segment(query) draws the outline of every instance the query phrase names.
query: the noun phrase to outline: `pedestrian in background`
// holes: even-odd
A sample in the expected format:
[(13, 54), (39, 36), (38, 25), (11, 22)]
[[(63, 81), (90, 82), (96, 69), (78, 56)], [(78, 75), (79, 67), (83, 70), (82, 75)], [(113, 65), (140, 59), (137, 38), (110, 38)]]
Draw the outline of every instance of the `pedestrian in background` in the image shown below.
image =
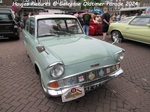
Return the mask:
[(19, 17), (18, 13), (15, 12), (15, 20), (16, 22), (20, 22), (21, 20), (20, 15)]
[(140, 15), (146, 15), (144, 10), (143, 12), (142, 10), (142, 14)]
[(83, 30), (84, 30), (86, 35), (89, 35), (89, 28), (91, 16), (89, 13), (88, 9), (86, 9), (85, 11), (85, 15), (84, 13), (82, 20), (83, 18)]
[(18, 29), (20, 33), (22, 30), (20, 25), (21, 21), (21, 17), (19, 16), (17, 12), (15, 12), (15, 20), (17, 23)]
[(26, 21), (28, 18), (28, 14), (25, 13), (23, 19), (24, 29), (26, 25)]
[(103, 12), (102, 19), (102, 25), (103, 39), (101, 39), (105, 41), (106, 39), (106, 37), (110, 23), (110, 13), (109, 15), (107, 7), (104, 7), (103, 10), (104, 14)]
[(32, 12), (29, 12), (28, 17), (30, 17), (34, 15)]
[(121, 14), (117, 13), (116, 20), (119, 21), (120, 19), (120, 15)]

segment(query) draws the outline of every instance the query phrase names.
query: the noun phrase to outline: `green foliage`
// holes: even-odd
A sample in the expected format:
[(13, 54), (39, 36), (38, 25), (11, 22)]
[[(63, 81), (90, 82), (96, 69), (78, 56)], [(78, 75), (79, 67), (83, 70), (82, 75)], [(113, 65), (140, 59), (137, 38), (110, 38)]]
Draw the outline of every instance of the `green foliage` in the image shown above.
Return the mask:
[(136, 0), (136, 2), (140, 2), (142, 0)]

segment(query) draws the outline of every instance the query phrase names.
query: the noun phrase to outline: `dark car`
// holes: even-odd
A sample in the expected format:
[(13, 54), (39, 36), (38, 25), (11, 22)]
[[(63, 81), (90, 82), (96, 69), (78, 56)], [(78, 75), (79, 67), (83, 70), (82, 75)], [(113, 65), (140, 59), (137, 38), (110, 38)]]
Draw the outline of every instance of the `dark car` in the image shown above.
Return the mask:
[(0, 8), (0, 39), (11, 39), (11, 38), (19, 40), (17, 39), (19, 39), (19, 35), (18, 24), (15, 20), (15, 18), (11, 9), (7, 8)]

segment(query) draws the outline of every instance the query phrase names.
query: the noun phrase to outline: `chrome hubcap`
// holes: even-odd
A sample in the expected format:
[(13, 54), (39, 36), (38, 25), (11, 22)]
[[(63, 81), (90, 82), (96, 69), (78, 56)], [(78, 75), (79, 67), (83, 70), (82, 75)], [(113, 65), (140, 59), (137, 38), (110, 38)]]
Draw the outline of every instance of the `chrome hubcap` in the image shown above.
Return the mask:
[(117, 32), (114, 32), (112, 35), (113, 40), (118, 39), (119, 36)]

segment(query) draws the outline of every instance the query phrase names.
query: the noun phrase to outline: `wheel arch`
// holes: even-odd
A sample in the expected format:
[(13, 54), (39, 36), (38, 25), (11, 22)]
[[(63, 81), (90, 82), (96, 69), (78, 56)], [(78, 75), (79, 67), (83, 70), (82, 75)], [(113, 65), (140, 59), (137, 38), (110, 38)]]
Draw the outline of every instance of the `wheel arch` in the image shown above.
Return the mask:
[(110, 32), (111, 35), (113, 31), (118, 31), (119, 32), (122, 39), (124, 39), (124, 38), (121, 31), (117, 29), (115, 29)]
[(34, 65), (36, 73), (38, 74), (36, 75), (40, 75), (40, 71), (38, 65), (35, 63)]

